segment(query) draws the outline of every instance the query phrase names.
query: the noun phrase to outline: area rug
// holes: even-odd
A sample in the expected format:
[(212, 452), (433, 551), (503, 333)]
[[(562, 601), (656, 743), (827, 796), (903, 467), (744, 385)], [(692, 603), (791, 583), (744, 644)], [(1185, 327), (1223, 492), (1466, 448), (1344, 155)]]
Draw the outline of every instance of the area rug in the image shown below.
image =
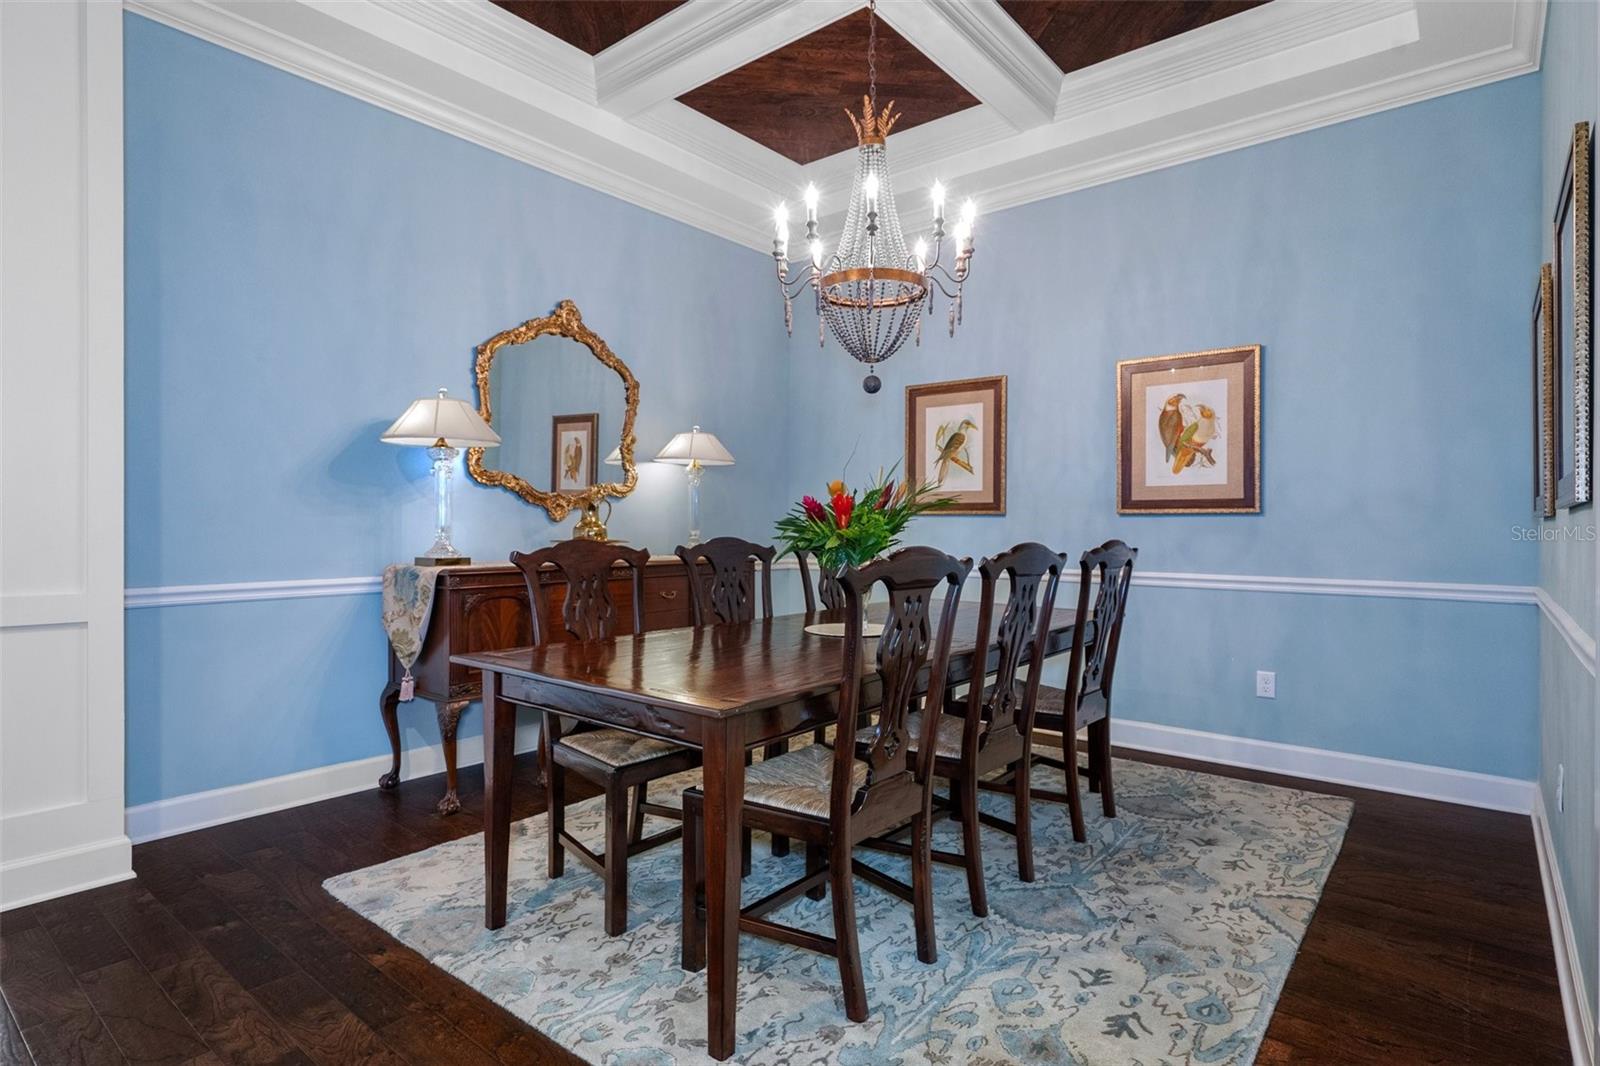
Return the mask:
[[(870, 1014), (863, 1024), (846, 1020), (835, 960), (747, 935), (740, 948), (737, 1062), (752, 1064), (838, 1063), (848, 1066), (931, 1063), (1166, 1064), (1251, 1063), (1344, 836), (1352, 805), (1343, 799), (1119, 759), (1115, 766), (1118, 818), (1100, 817), (1098, 796), (1087, 795), (1088, 843), (1073, 843), (1064, 806), (1035, 804), (1035, 883), (1017, 881), (1013, 839), (997, 830), (983, 830), (990, 916), (974, 918), (960, 868), (935, 866), (937, 964), (917, 961), (910, 906), (858, 879), (857, 904)], [(680, 853), (672, 844), (630, 862), (629, 931), (616, 939), (603, 935), (600, 880), (570, 859), (563, 878), (546, 879), (545, 820), (539, 815), (512, 826), (509, 922), (497, 932), (483, 929), (482, 834), (331, 879), (324, 885), (336, 898), (587, 1061), (610, 1066), (706, 1062), (704, 977), (679, 968)], [(757, 899), (804, 869), (801, 855), (772, 859), (759, 836), (744, 899)], [(831, 934), (830, 904), (802, 898), (775, 914), (776, 919)], [(599, 800), (571, 807), (567, 824), (595, 847), (602, 835)], [(859, 854), (896, 877), (909, 875), (902, 860), (876, 852)], [(935, 847), (959, 851), (959, 826), (938, 827)], [(1060, 787), (1060, 773), (1041, 767), (1034, 774), (1039, 787)], [(1004, 816), (1010, 798), (987, 793), (984, 805)]]

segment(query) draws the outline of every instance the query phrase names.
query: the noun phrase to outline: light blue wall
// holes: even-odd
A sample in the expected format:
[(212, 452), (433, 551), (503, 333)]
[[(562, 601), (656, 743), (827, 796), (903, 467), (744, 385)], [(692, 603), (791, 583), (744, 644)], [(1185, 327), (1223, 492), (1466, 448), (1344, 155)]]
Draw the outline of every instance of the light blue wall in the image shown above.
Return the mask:
[[(818, 353), (803, 314), (794, 341), (784, 339), (765, 258), (131, 15), (126, 34), (128, 178), (128, 584), (138, 586), (367, 575), (427, 544), (431, 518), (424, 456), (375, 442), (404, 404), (441, 383), (468, 396), (473, 344), (570, 296), (641, 378), (641, 451), (695, 420), (718, 433), (740, 462), (706, 477), (707, 527), (764, 539), (790, 499), (834, 476), (860, 438), (852, 478), (900, 455), (903, 384), (996, 372), (1011, 375), (1010, 515), (928, 520), (915, 534), (975, 554), (1034, 537), (1076, 550), (1115, 534), (1141, 546), (1145, 570), (1531, 584), (1538, 554), (1509, 535), (1528, 516), (1525, 396), (1526, 279), (1537, 262), (1539, 79), (1512, 81), (986, 217), (963, 332), (953, 343), (930, 327), (923, 347), (887, 364), (885, 393), (864, 397), (858, 369), (833, 347)], [(1536, 773), (1537, 622), (1529, 607), (1140, 589), (1121, 678), (1129, 718), (1523, 777)], [(134, 804), (377, 754), (387, 749), (374, 707), (385, 664), (375, 596), (130, 611), (128, 803)], [(1250, 342), (1264, 344), (1264, 514), (1258, 517), (1123, 518), (1111, 493), (1113, 364), (1119, 358)], [(507, 493), (461, 485), (457, 527), (462, 549), (489, 559), (558, 531)], [(669, 551), (687, 526), (681, 471), (645, 464), (639, 491), (617, 507), (612, 529), (637, 543)], [(434, 741), (431, 706), (407, 709), (408, 744)], [(1255, 668), (1280, 671), (1275, 704), (1251, 696)]]
[[(1540, 781), (1580, 955), (1581, 968), (1592, 1007), (1597, 993), (1597, 916), (1597, 883), (1595, 829), (1595, 738), (1596, 684), (1551, 623), (1541, 627), (1541, 717), (1542, 755)], [(1594, 3), (1558, 0), (1549, 5), (1542, 63), (1541, 209), (1537, 224), (1541, 238), (1541, 261), (1550, 261), (1553, 241), (1551, 225), (1575, 122), (1596, 123), (1600, 41), (1600, 13)], [(1540, 584), (1591, 638), (1596, 632), (1596, 513), (1591, 506), (1560, 514), (1542, 526), (1551, 540), (1542, 541)], [(1565, 768), (1565, 811), (1558, 810), (1555, 785), (1561, 768)], [(1525, 282), (1531, 306), (1532, 278)]]
[[(1513, 538), (1513, 526), (1531, 524), (1526, 315), (1538, 250), (1539, 78), (1512, 80), (1006, 211), (981, 220), (964, 324), (953, 342), (937, 317), (915, 348), (883, 365), (884, 393), (869, 398), (858, 387), (862, 371), (832, 345), (820, 354), (811, 335), (792, 340), (794, 425), (817, 427), (816, 444), (796, 457), (789, 492), (814, 492), (857, 451), (850, 478), (898, 458), (903, 448), (902, 388), (907, 384), (990, 374), (1009, 375), (1008, 515), (923, 519), (914, 536), (977, 555), (1030, 538), (1077, 552), (1114, 535), (1140, 547), (1145, 570), (1530, 585), (1537, 579), (1537, 549)], [(1138, 589), (1132, 603), (1119, 701), (1124, 717), (1531, 779), (1537, 769), (1537, 613), (1529, 606)], [(1118, 359), (1250, 343), (1263, 345), (1263, 513), (1258, 516), (1120, 516), (1115, 512), (1114, 367)], [(1254, 698), (1255, 669), (1278, 671), (1278, 700)]]
[[(441, 385), (471, 398), (473, 345), (570, 297), (640, 380), (639, 449), (647, 455), (695, 421), (716, 432), (739, 462), (705, 478), (705, 514), (719, 531), (761, 537), (784, 501), (783, 335), (765, 257), (134, 15), (126, 19), (127, 337), (127, 583), (133, 587), (371, 575), (431, 543), (432, 487), (422, 450), (381, 445), (376, 438), (410, 401)], [(128, 621), (127, 798), (133, 804), (377, 754), (388, 747), (374, 704), (387, 673), (376, 596), (130, 611)], [(561, 530), (507, 492), (463, 480), (456, 490), (458, 547), (485, 560), (547, 542)], [(645, 464), (638, 491), (615, 509), (615, 534), (668, 553), (688, 530), (682, 469)], [(406, 710), (412, 743), (437, 742), (430, 705)]]

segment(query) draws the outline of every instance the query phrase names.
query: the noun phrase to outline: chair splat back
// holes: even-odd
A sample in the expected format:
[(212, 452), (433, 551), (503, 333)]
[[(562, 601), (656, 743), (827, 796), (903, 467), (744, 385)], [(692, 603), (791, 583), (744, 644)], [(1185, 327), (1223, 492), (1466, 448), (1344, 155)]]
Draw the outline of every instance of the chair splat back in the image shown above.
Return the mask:
[[(839, 718), (842, 738), (859, 716), (864, 650), (862, 604), (869, 589), (881, 583), (888, 593), (887, 617), (877, 644), (874, 667), (882, 682), (882, 696), (868, 739), (836, 743), (832, 806), (841, 815), (853, 797), (848, 795), (850, 761), (858, 756), (869, 764), (866, 790), (902, 772), (914, 772), (923, 781), (932, 765), (931, 733), (919, 747), (921, 765), (912, 766), (908, 758), (907, 721), (924, 667), (929, 673), (926, 722), (935, 723), (935, 704), (941, 711), (953, 629), (962, 586), (972, 564), (970, 558), (959, 559), (930, 547), (907, 547), (859, 569), (847, 571), (840, 579), (845, 611), (844, 666)], [(942, 584), (944, 588), (935, 632), (932, 606)]]
[(632, 616), (630, 633), (642, 633), (643, 577), (650, 552), (603, 542), (573, 539), (527, 553), (513, 552), (509, 560), (522, 571), (529, 590), (533, 640), (536, 645), (545, 643), (552, 635), (542, 632), (547, 600), (538, 574), (546, 566), (552, 566), (561, 572), (567, 585), (561, 614), (565, 631), (579, 641), (609, 639), (617, 632), (618, 612), (610, 588), (614, 565), (620, 562), (630, 566), (632, 583)]
[[(1097, 691), (1109, 702), (1118, 646), (1135, 560), (1139, 551), (1118, 540), (1112, 540), (1084, 553), (1080, 560), (1080, 579), (1077, 615), (1069, 673), (1069, 690), (1078, 698)], [(1091, 578), (1099, 577), (1099, 589), (1094, 602), (1093, 616), (1095, 636), (1093, 645), (1085, 651), (1084, 644)]]
[(818, 580), (814, 589), (810, 577), (810, 571), (805, 552), (797, 552), (796, 557), (799, 567), (805, 600), (805, 609), (807, 613), (815, 613), (818, 609), (818, 596), (821, 601), (821, 611), (834, 611), (842, 609), (844, 605), (843, 593), (839, 579), (818, 564)]
[[(1032, 662), (1032, 649), (1045, 646), (1066, 556), (1038, 543), (1028, 541), (984, 561), (979, 565), (982, 587), (977, 631), (978, 647), (988, 646), (993, 630), (1000, 648), (993, 687), (976, 683), (970, 686), (966, 727), (974, 740), (985, 722), (991, 733), (998, 733), (1013, 725), (1026, 734), (1033, 722), (1020, 719), (1021, 714), (1030, 718), (1043, 670), (1031, 665), (1021, 693), (1017, 678), (1024, 663)], [(1009, 598), (995, 626), (996, 586), (1001, 575), (1008, 577)]]
[[(749, 564), (752, 558), (759, 563), (761, 618), (773, 617), (771, 571), (776, 549), (732, 537), (719, 537), (694, 546), (679, 546), (675, 553), (685, 564), (689, 574), (694, 625), (722, 624), (752, 622), (756, 617), (756, 590), (753, 586)], [(709, 569), (709, 584), (702, 578), (702, 564)]]

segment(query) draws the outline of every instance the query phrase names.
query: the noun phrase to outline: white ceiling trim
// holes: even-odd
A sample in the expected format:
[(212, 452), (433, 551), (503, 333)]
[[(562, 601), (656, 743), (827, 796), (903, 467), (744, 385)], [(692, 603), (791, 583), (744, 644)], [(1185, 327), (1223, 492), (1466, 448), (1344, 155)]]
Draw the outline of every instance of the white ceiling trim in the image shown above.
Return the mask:
[(971, 3), (960, 0), (903, 0), (879, 8), (884, 21), (967, 90), (1017, 129), (1027, 129), (1052, 120), (1062, 81), (1062, 73), (1029, 36), (997, 3)]
[[(130, 10), (648, 209), (763, 252), (770, 251), (770, 208), (814, 180), (825, 195), (824, 234), (838, 227), (825, 213), (842, 210), (854, 166), (853, 150), (802, 167), (676, 102), (674, 97), (863, 5), (857, 0), (694, 0), (594, 58), (482, 0), (125, 0)], [(992, 0), (903, 0), (883, 8), (884, 17), (984, 101), (980, 106), (892, 135), (891, 152), (901, 196), (937, 178), (990, 212), (1537, 70), (1547, 0), (1281, 0), (1059, 79), (1048, 121), (1036, 121), (1050, 80), (1037, 61), (1042, 55)]]
[(841, 18), (864, 5), (858, 0), (690, 0), (599, 54), (594, 60), (598, 101), (614, 113), (627, 116), (682, 95)]

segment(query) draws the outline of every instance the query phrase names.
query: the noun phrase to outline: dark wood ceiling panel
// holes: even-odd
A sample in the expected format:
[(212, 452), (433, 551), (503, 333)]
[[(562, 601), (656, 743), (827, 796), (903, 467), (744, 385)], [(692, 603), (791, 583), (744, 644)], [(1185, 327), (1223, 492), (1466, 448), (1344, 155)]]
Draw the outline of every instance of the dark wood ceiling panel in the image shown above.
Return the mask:
[(686, 0), (494, 0), (495, 4), (591, 55), (597, 54), (681, 5)]
[[(855, 147), (857, 140), (844, 111), (859, 115), (868, 84), (867, 67), (868, 16), (864, 8), (680, 97), (681, 102), (801, 164)], [(881, 106), (893, 101), (902, 117), (894, 128), (897, 132), (974, 106), (979, 102), (935, 64), (879, 20), (877, 49), (878, 95)]]
[(1267, 0), (999, 0), (1001, 6), (1028, 34), (1064, 73), (1070, 73), (1258, 6)]

